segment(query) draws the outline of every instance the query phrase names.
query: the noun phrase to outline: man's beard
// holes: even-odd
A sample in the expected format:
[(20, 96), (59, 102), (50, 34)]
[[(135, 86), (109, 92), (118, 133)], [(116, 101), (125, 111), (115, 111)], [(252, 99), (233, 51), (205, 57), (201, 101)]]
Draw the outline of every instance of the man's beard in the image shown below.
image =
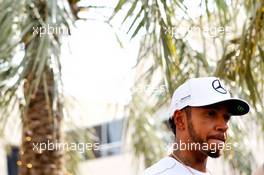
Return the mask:
[[(210, 157), (214, 158), (218, 158), (220, 155), (220, 150), (215, 148), (217, 147), (216, 146), (215, 144), (213, 149), (211, 149), (209, 144), (205, 141), (207, 140), (202, 139), (197, 133), (194, 129), (192, 122), (190, 117), (189, 116), (187, 120), (188, 124), (188, 126), (189, 134), (192, 142), (200, 144), (201, 148), (200, 151), (204, 154), (205, 154)], [(208, 148), (209, 149), (204, 149), (203, 145), (207, 145), (208, 146), (204, 148)]]

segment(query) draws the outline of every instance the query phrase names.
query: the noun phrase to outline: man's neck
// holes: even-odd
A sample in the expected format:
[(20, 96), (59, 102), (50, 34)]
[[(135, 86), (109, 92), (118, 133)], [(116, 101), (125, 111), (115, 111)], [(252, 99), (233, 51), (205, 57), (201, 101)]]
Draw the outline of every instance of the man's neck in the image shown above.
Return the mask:
[(177, 158), (175, 159), (179, 159), (183, 163), (188, 166), (192, 168), (202, 172), (206, 172), (206, 170), (207, 156), (200, 152), (193, 152), (185, 150), (181, 151), (177, 150), (173, 152), (174, 156), (172, 154), (172, 157), (176, 156)]

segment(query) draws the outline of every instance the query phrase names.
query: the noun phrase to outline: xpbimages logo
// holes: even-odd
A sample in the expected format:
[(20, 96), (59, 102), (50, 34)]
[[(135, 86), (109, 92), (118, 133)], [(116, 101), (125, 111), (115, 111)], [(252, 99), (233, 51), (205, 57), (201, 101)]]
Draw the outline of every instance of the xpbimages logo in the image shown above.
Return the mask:
[(64, 26), (52, 25), (48, 24), (46, 25), (38, 26), (34, 26), (32, 27), (33, 31), (33, 35), (36, 36), (43, 37), (41, 36), (48, 35), (70, 35), (70, 32), (68, 28)]
[(61, 150), (66, 151), (77, 151), (81, 153), (83, 153), (89, 150), (99, 150), (100, 148), (100, 147), (99, 143), (71, 143), (53, 142), (48, 140), (47, 142), (35, 143), (33, 141), (33, 151), (35, 151), (39, 153), (41, 153), (44, 151), (57, 151)]
[(230, 151), (232, 148), (232, 144), (230, 143), (225, 143), (223, 142), (218, 144), (216, 143), (207, 144), (209, 143), (202, 143), (188, 142), (186, 143), (181, 141), (181, 139), (178, 143), (174, 143), (167, 148), (167, 150), (181, 150), (179, 151), (187, 150), (192, 151), (196, 150), (200, 150), (209, 151), (209, 149), (212, 153), (216, 153), (219, 150), (223, 150)]

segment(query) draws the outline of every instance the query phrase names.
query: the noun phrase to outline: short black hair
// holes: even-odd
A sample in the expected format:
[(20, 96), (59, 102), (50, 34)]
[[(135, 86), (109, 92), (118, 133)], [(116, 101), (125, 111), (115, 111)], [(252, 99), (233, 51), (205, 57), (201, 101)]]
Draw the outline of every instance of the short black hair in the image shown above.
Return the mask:
[[(176, 126), (174, 122), (173, 116), (170, 116), (169, 121), (168, 119), (169, 126), (175, 136), (176, 136)], [(182, 111), (186, 112), (188, 118), (191, 117), (191, 112), (190, 108), (191, 110), (190, 106), (187, 106), (182, 109), (180, 110), (184, 110)]]

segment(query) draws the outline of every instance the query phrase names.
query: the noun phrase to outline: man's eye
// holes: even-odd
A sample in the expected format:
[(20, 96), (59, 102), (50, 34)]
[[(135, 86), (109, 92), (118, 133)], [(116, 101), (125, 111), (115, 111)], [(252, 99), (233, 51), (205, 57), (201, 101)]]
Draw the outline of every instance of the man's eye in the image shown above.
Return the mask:
[(209, 111), (208, 112), (208, 116), (210, 117), (214, 117), (216, 115), (216, 111), (211, 110)]

